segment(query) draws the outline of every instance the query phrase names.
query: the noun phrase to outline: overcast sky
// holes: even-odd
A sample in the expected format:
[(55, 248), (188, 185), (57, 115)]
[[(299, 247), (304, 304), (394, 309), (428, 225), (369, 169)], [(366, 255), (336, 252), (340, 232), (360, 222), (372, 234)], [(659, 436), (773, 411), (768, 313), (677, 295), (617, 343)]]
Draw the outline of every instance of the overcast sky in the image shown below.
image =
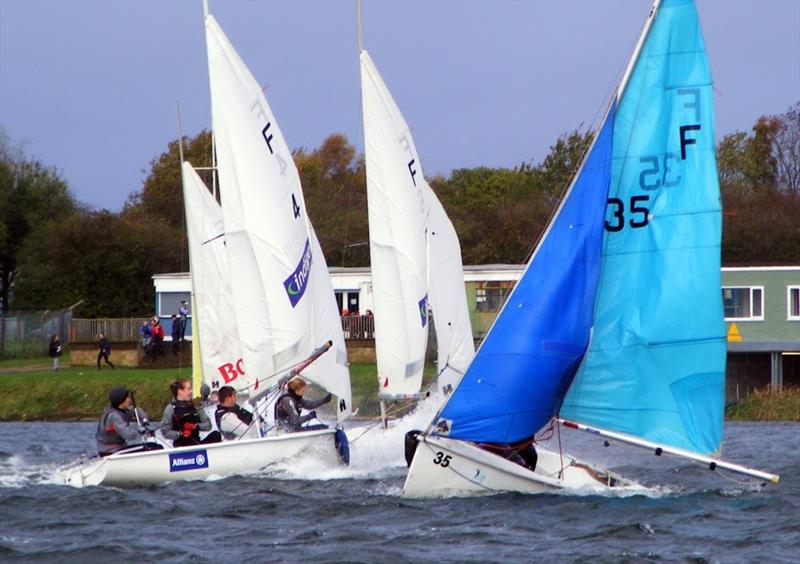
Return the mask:
[[(427, 175), (480, 165), (512, 167), (524, 161), (540, 162), (559, 134), (594, 122), (621, 74), (651, 5), (650, 1), (367, 1), (362, 5), (364, 41), (411, 127)], [(95, 208), (120, 209), (129, 194), (139, 190), (150, 164), (176, 135), (175, 102), (180, 101), (184, 134), (194, 135), (210, 124), (210, 106), (201, 0), (118, 0), (94, 1), (0, 0), (0, 124), (15, 141), (24, 141), (27, 154), (59, 169), (77, 198)], [(342, 132), (362, 151), (355, 1), (258, 1), (210, 0), (211, 10), (253, 73), (266, 88), (266, 95), (291, 147), (315, 148), (332, 132)], [(700, 0), (698, 5), (715, 83), (718, 139), (734, 130), (748, 130), (760, 115), (784, 112), (800, 95), (800, 0)]]

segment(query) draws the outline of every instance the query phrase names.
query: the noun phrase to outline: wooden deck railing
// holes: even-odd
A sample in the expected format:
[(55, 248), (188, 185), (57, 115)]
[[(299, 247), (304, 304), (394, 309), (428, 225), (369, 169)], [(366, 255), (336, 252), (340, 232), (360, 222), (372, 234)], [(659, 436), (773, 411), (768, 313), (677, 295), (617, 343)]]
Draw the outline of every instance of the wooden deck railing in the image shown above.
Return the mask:
[[(111, 342), (135, 342), (140, 339), (139, 330), (143, 322), (149, 318), (103, 318), (101, 319), (72, 319), (70, 324), (69, 341), (73, 343), (97, 341), (99, 332), (103, 331)], [(343, 316), (341, 319), (342, 329), (345, 339), (367, 339), (374, 338), (374, 318), (370, 316)]]
[(111, 342), (135, 342), (140, 339), (139, 330), (143, 322), (150, 318), (111, 318), (89, 319), (72, 319), (70, 324), (69, 341), (73, 343), (97, 341), (99, 332), (103, 332)]

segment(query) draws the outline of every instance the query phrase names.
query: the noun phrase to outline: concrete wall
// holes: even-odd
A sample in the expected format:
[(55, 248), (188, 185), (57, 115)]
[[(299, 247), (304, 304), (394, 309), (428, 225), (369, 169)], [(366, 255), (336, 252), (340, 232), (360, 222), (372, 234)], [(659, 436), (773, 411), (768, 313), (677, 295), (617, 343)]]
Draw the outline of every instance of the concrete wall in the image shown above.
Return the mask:
[(375, 343), (374, 339), (349, 339), (345, 341), (348, 357), (348, 361), (351, 363), (376, 363), (375, 348)]
[[(113, 343), (112, 350), (109, 360), (116, 366), (135, 367), (140, 366), (140, 360), (142, 355), (141, 350), (137, 343)], [(96, 366), (97, 357), (99, 349), (96, 343), (70, 343), (70, 365), (77, 365)], [(101, 360), (101, 368), (108, 368), (104, 361)]]

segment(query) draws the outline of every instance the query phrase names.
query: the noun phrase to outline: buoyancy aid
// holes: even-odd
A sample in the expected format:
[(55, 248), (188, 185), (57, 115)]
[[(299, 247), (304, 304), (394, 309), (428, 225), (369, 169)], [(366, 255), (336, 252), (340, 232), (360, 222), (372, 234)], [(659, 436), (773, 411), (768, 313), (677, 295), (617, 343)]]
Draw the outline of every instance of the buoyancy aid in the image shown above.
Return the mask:
[(189, 436), (199, 441), (200, 438), (198, 426), (200, 422), (200, 418), (194, 403), (190, 401), (173, 400), (172, 429), (181, 432), (184, 437)]
[(112, 406), (108, 406), (103, 413), (99, 422), (96, 434), (96, 438), (98, 442), (111, 447), (117, 446), (121, 447), (125, 444), (125, 440), (118, 434), (116, 429), (113, 424), (109, 421), (111, 415), (114, 411), (121, 413), (126, 420), (129, 420), (129, 415), (127, 411), (120, 410)]
[(230, 407), (225, 407), (218, 405), (215, 414), (215, 418), (217, 425), (217, 429), (219, 429), (225, 439), (230, 440), (237, 438), (235, 434), (226, 432), (222, 430), (221, 421), (222, 417), (228, 413), (232, 413), (236, 415), (243, 425), (249, 426), (252, 422), (253, 418), (253, 414), (237, 405)]
[(289, 398), (292, 402), (298, 414), (300, 413), (301, 408), (300, 397), (290, 391), (285, 393), (279, 397), (275, 404), (274, 412), (274, 416), (276, 423), (291, 426), (291, 422), (292, 418), (290, 414), (285, 411), (282, 404), (284, 398)]

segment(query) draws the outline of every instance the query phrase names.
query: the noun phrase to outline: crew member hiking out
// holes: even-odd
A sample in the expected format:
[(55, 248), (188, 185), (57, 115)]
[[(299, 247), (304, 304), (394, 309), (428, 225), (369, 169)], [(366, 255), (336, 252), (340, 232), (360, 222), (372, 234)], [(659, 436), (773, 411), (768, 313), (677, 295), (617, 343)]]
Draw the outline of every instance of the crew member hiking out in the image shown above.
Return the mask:
[[(279, 430), (287, 432), (307, 431), (327, 429), (328, 425), (322, 423), (318, 424), (303, 426), (304, 423), (316, 418), (316, 408), (331, 401), (332, 397), (330, 393), (320, 400), (312, 401), (303, 398), (306, 388), (306, 382), (297, 376), (287, 383), (287, 392), (278, 399), (275, 406), (275, 419)], [(306, 415), (301, 415), (301, 409), (312, 410)]]
[(204, 439), (200, 439), (200, 431), (211, 431), (212, 427), (211, 420), (204, 409), (197, 409), (192, 400), (192, 381), (185, 379), (178, 379), (169, 384), (174, 400), (165, 408), (161, 422), (161, 430), (165, 439), (173, 441), (173, 446), (177, 447), (220, 442), (221, 438), (219, 431), (212, 431)]

